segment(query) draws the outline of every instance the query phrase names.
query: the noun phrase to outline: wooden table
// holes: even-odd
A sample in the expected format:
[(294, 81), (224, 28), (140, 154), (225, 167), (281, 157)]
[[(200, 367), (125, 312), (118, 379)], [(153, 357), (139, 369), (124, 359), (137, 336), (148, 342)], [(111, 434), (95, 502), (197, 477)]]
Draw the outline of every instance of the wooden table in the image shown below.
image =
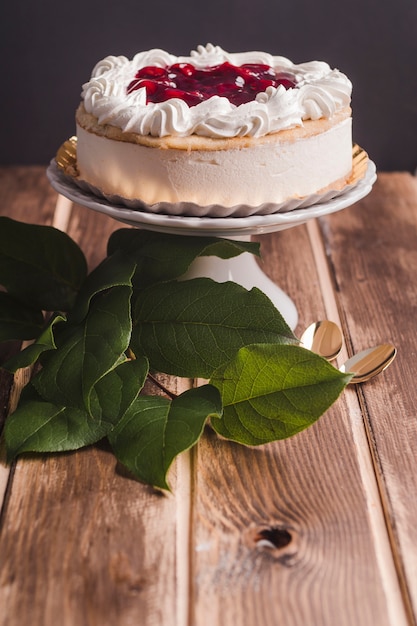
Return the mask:
[[(341, 358), (378, 343), (391, 342), (398, 348), (398, 357), (386, 372), (366, 384), (348, 387), (336, 404), (312, 427), (293, 438), (256, 449), (248, 449), (219, 439), (210, 431), (191, 453), (181, 455), (169, 477), (175, 493), (165, 496), (116, 472), (114, 457), (101, 445), (74, 453), (21, 459), (10, 467), (0, 465), (1, 522), (0, 533), (0, 625), (18, 626), (157, 626), (398, 626), (417, 623), (417, 464), (416, 320), (417, 304), (417, 180), (408, 173), (381, 173), (371, 194), (351, 208), (302, 226), (261, 237), (265, 272), (295, 300), (299, 313), (298, 336), (310, 322), (326, 318), (342, 323), (347, 348)], [(54, 225), (67, 231), (82, 247), (92, 267), (102, 259), (109, 234), (121, 226), (107, 217), (78, 206), (72, 207), (49, 186), (43, 167), (15, 167), (0, 169), (0, 213), (22, 221)], [(20, 383), (1, 372), (0, 410), (3, 419)], [(165, 381), (172, 389), (188, 386), (190, 381), (170, 379)]]

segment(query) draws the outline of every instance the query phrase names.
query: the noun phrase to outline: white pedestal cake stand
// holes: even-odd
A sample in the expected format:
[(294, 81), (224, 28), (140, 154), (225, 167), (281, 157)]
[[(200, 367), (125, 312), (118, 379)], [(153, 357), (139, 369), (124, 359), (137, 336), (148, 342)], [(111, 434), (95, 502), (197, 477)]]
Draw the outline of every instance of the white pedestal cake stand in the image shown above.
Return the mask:
[[(56, 191), (74, 202), (98, 212), (103, 213), (119, 221), (139, 228), (171, 234), (194, 236), (210, 236), (241, 240), (249, 240), (251, 236), (283, 230), (302, 224), (311, 219), (324, 216), (348, 207), (368, 194), (376, 178), (376, 168), (372, 161), (368, 162), (365, 176), (335, 198), (309, 206), (285, 212), (280, 212), (264, 215), (251, 215), (244, 217), (195, 217), (149, 212), (145, 210), (132, 209), (122, 205), (114, 204), (81, 188), (61, 172), (53, 160), (47, 171), (50, 182)], [(249, 289), (256, 286), (268, 296), (279, 310), (290, 327), (295, 330), (298, 319), (298, 313), (293, 302), (262, 270), (253, 255), (248, 252), (236, 257), (225, 260), (212, 256), (197, 258), (191, 266), (185, 277), (190, 278), (203, 276), (212, 278), (218, 282), (233, 281)]]

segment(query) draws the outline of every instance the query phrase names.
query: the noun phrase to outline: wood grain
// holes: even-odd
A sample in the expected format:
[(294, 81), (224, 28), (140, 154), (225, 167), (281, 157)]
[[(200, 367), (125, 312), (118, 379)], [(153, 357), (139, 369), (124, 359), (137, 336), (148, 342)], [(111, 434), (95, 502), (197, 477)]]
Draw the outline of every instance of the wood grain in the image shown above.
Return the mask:
[[(416, 473), (414, 469), (416, 442), (414, 374), (417, 248), (416, 243), (417, 192), (415, 179), (407, 174), (381, 175), (373, 192), (358, 205), (319, 221), (319, 229), (302, 226), (260, 237), (264, 271), (294, 299), (299, 312), (298, 336), (309, 323), (332, 315), (341, 318), (349, 353), (376, 343), (394, 341), (400, 353), (389, 370), (369, 384), (349, 388), (336, 403), (313, 427), (288, 440), (250, 450), (220, 439), (208, 428), (198, 448), (180, 457), (169, 476), (174, 494), (166, 497), (126, 476), (104, 444), (73, 453), (41, 457), (27, 455), (16, 464), (10, 476), (3, 466), (0, 481), (6, 494), (0, 519), (0, 626), (72, 625), (251, 626), (335, 626), (403, 626), (414, 623), (417, 599)], [(108, 235), (122, 225), (80, 206), (56, 205), (57, 195), (49, 185), (43, 168), (0, 168), (0, 214), (26, 221), (59, 225), (81, 245), (91, 269), (104, 257)], [(161, 376), (163, 384), (178, 393), (191, 385), (190, 381)], [(0, 379), (3, 416), (9, 401), (10, 377)]]
[(51, 224), (53, 219), (57, 195), (51, 187), (47, 179), (44, 166), (34, 166), (28, 167), (20, 166), (18, 167), (0, 167), (0, 215), (10, 216), (14, 219), (30, 223)]
[[(353, 433), (360, 411), (354, 389), (349, 389), (349, 402), (345, 395), (312, 428), (289, 440), (250, 450), (208, 436), (198, 447), (195, 476), (194, 529), (195, 605), (192, 623), (199, 625), (211, 624), (272, 625), (283, 623), (287, 626), (311, 624), (332, 625), (406, 624), (405, 616), (382, 513), (379, 506), (379, 522), (376, 526), (370, 507), (378, 507), (372, 466), (368, 463), (369, 481), (364, 482), (362, 452)], [(298, 227), (292, 230), (263, 237), (262, 244), (267, 272), (295, 299), (300, 316), (300, 331), (313, 320), (324, 319), (325, 310), (306, 227)], [(286, 531), (290, 534), (289, 544), (279, 547)], [(386, 560), (382, 564), (378, 552), (382, 544)], [(363, 436), (359, 444), (367, 446)]]
[(378, 343), (391, 342), (399, 349), (397, 359), (384, 375), (359, 388), (361, 405), (378, 474), (379, 483), (404, 592), (410, 603), (415, 621), (417, 613), (417, 525), (417, 474), (416, 470), (417, 436), (415, 381), (417, 348), (416, 334), (417, 296), (417, 180), (408, 173), (380, 174), (372, 194), (344, 214), (330, 216), (324, 230), (335, 273), (341, 304), (346, 320), (346, 331), (351, 351), (355, 352)]
[(107, 242), (112, 232), (126, 226), (106, 216), (75, 204), (71, 215), (71, 219), (68, 225), (67, 232), (80, 246), (87, 258), (90, 270), (105, 258)]
[[(146, 623), (167, 626), (179, 624), (178, 615), (182, 608), (178, 588), (184, 583), (178, 579), (178, 558), (188, 559), (188, 545), (177, 542), (178, 520), (188, 513), (188, 503), (160, 493), (135, 481), (119, 466), (106, 446), (96, 446), (78, 452), (45, 457), (27, 456), (17, 462), (3, 516), (1, 535), (2, 568), (0, 575), (0, 624), (54, 624), (73, 625)], [(176, 468), (170, 475), (171, 484), (177, 489)], [(184, 494), (184, 488), (178, 484), (178, 494)]]
[[(38, 625), (129, 624), (181, 625), (187, 614), (189, 543), (184, 538), (183, 524), (189, 517), (189, 476), (181, 463), (170, 472), (170, 480), (177, 496), (165, 496), (131, 478), (117, 465), (113, 455), (103, 446), (95, 446), (78, 452), (46, 457), (27, 455), (16, 463), (8, 487), (1, 518), (0, 625)], [(7, 213), (17, 219), (42, 223), (53, 223), (55, 215), (51, 208), (58, 196), (45, 182), (44, 171), (36, 168), (28, 170), (28, 178), (21, 169), (6, 171), (3, 182), (4, 206), (9, 205)], [(104, 256), (108, 236), (119, 224), (103, 216), (75, 206), (62, 220), (62, 213), (56, 221), (62, 224), (69, 218), (67, 232), (79, 243), (87, 257), (90, 267), (94, 267)], [(163, 383), (178, 393), (190, 386), (191, 382), (164, 378)], [(33, 209), (28, 219), (30, 205)]]

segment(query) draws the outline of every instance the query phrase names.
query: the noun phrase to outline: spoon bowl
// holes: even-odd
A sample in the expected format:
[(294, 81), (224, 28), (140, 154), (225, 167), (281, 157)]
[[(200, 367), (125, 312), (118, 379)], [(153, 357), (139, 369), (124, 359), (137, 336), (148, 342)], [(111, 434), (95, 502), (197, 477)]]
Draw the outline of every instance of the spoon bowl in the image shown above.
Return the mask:
[(336, 358), (342, 349), (343, 339), (341, 331), (337, 325), (331, 321), (325, 320), (312, 323), (303, 333), (300, 340), (303, 347), (306, 348), (330, 361)]
[(353, 373), (354, 375), (350, 381), (351, 384), (366, 382), (386, 369), (391, 364), (395, 357), (397, 352), (396, 348), (390, 344), (383, 344), (362, 351), (350, 358), (340, 367), (340, 371), (346, 373)]

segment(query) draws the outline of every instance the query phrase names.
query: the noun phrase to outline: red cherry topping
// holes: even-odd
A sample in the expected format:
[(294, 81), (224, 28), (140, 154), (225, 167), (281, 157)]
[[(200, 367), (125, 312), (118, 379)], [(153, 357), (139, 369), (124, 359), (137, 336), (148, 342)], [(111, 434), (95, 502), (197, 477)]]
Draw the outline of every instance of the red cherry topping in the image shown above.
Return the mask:
[(270, 86), (277, 87), (282, 84), (285, 89), (294, 88), (296, 84), (295, 76), (287, 72), (276, 72), (272, 67), (262, 64), (245, 64), (241, 66), (235, 66), (228, 62), (215, 66), (199, 69), (188, 63), (177, 63), (164, 68), (153, 66), (147, 66), (139, 70), (126, 89), (128, 94), (138, 89), (146, 87), (147, 102), (162, 102), (172, 98), (179, 98), (186, 102), (189, 106), (193, 106), (214, 96), (226, 97), (232, 104), (239, 105), (254, 100), (257, 93), (263, 92)]

